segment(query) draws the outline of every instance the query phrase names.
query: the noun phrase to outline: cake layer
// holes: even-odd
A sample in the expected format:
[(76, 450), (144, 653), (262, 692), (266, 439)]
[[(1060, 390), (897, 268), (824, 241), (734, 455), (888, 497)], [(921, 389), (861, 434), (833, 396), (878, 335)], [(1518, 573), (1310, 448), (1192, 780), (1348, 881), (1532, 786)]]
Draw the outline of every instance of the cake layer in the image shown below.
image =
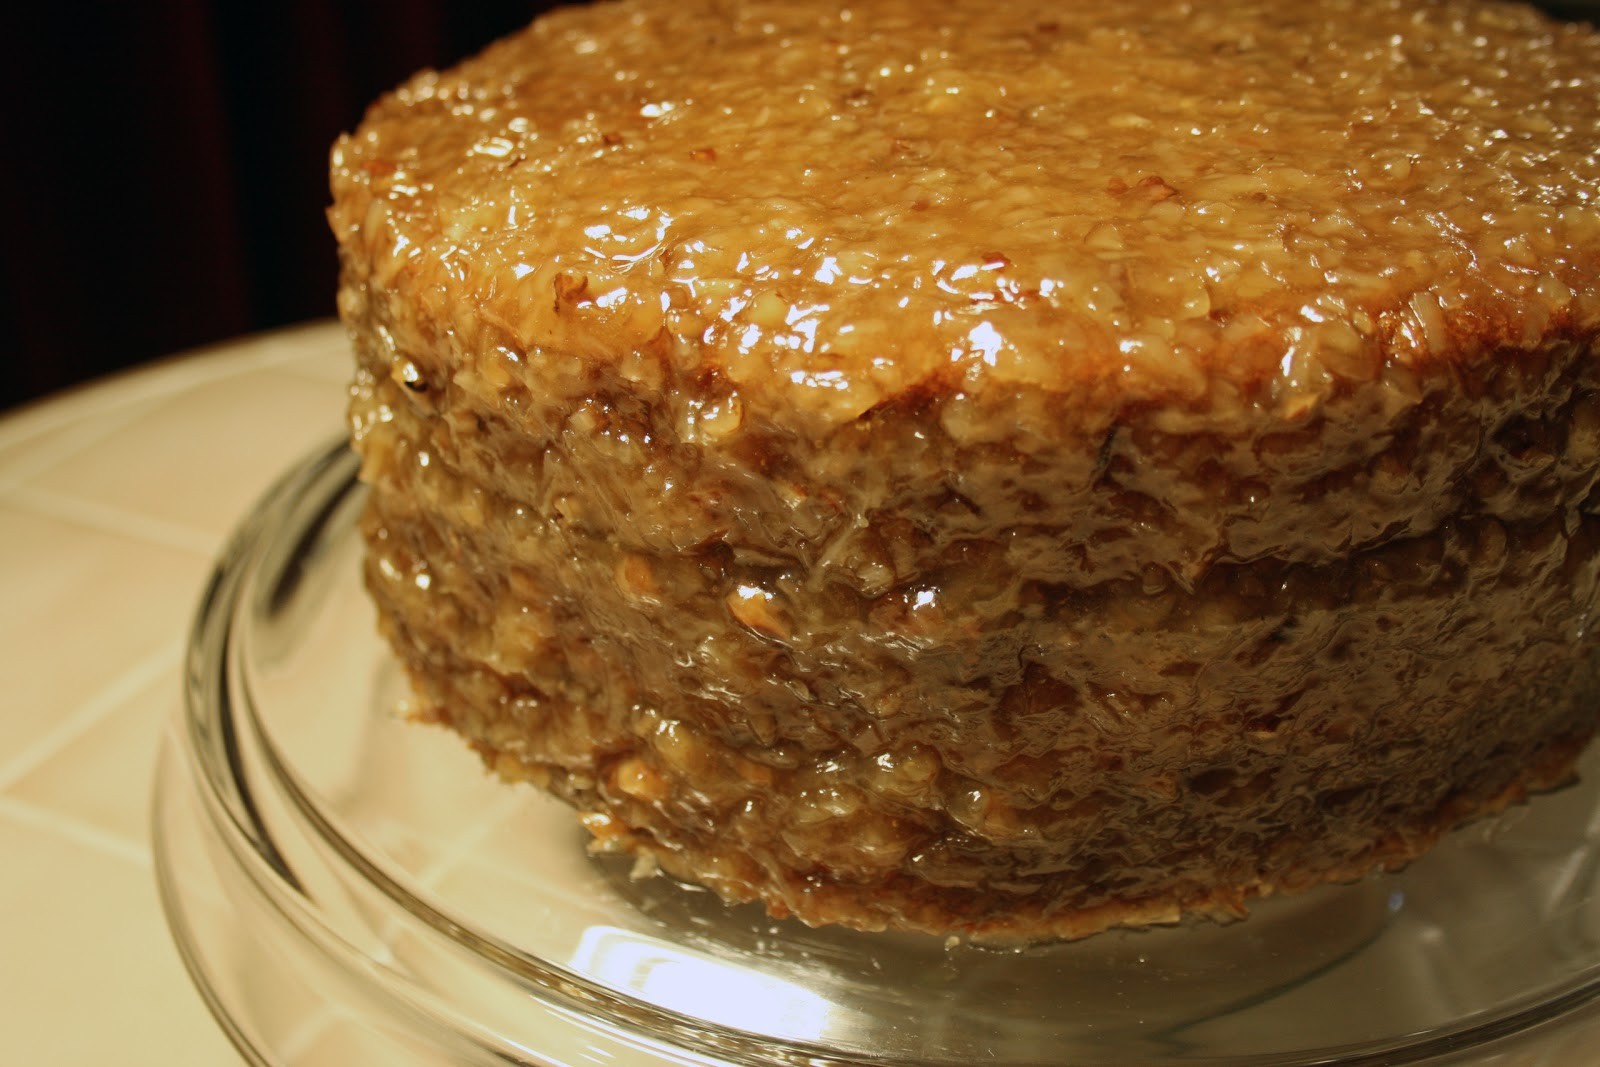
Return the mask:
[(1596, 722), (1600, 653), (1590, 629), (1600, 578), (1600, 35), (1500, 3), (1181, 4), (1142, 0), (1083, 6), (874, 0), (848, 7), (630, 0), (557, 12), (450, 73), (418, 75), (335, 148), (333, 223), (345, 268), (339, 301), (359, 358), (350, 418), (370, 486), (368, 583), (427, 717), (459, 729), (504, 777), (531, 780), (574, 802), (601, 846), (647, 853), (672, 873), (807, 921), (1023, 937), (1080, 936), (1110, 925), (1239, 912), (1247, 898), (1406, 863), (1454, 825), (1564, 780)]

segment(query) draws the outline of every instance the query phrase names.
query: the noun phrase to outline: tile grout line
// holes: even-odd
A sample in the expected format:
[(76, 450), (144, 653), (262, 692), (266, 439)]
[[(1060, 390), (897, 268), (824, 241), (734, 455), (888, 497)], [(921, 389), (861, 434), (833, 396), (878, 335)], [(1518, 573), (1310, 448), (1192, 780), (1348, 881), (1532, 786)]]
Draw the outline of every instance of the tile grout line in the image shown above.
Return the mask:
[(458, 867), (464, 859), (507, 820), (520, 811), (526, 798), (519, 793), (508, 791), (507, 795), (497, 800), (491, 810), (489, 816), (478, 821), (476, 825), (462, 833), (418, 874), (417, 882), (431, 891), (437, 892), (441, 881)]
[(337, 348), (331, 345), (326, 349), (301, 349), (271, 367), (273, 371), (304, 379), (311, 379), (323, 384), (332, 384), (348, 387), (356, 369), (356, 361), (353, 351), (342, 337)]
[(96, 531), (120, 537), (134, 537), (159, 547), (194, 552), (213, 559), (227, 539), (182, 525), (140, 515), (90, 500), (23, 485), (6, 491), (0, 502), (17, 503), (39, 514), (88, 526)]
[[(0, 800), (7, 799), (4, 793), (134, 697), (145, 688), (169, 673), (175, 676), (181, 675), (183, 644), (174, 642), (153, 653), (118, 677), (71, 713), (53, 730), (26, 746), (0, 769)], [(176, 683), (173, 696), (176, 703), (179, 695)]]
[(282, 1040), (279, 1050), (283, 1062), (289, 1064), (301, 1062), (323, 1037), (331, 1033), (335, 1024), (343, 1019), (338, 1004), (330, 1002), (319, 1005), (318, 1009), (307, 1013), (289, 1028)]
[(148, 845), (140, 845), (69, 815), (21, 801), (11, 797), (0, 796), (0, 816), (35, 830), (45, 831), (54, 836), (134, 864), (145, 869), (152, 868), (153, 858)]
[(286, 363), (272, 369), (276, 372), (300, 381), (307, 381), (336, 390), (348, 389), (355, 370), (354, 365), (342, 376), (337, 376), (328, 368), (320, 366), (308, 366), (298, 361), (293, 363)]
[[(65, 418), (55, 422), (47, 422), (31, 434), (24, 434), (15, 442), (0, 442), (0, 447), (23, 447), (28, 438), (54, 432), (67, 435), (67, 439), (51, 447), (35, 450), (19, 461), (10, 463), (0, 473), (0, 492), (11, 491), (21, 487), (31, 478), (90, 449), (134, 421), (143, 412), (130, 404), (119, 410), (104, 412), (101, 419)], [(92, 428), (82, 429), (88, 423), (93, 423)]]
[[(14, 413), (0, 416), (0, 450), (23, 447), (29, 439), (50, 433), (72, 433), (78, 426), (90, 426), (81, 440), (66, 443), (0, 472), (0, 492), (23, 483), (26, 479), (102, 441), (152, 408), (176, 397), (230, 379), (257, 372), (280, 374), (302, 381), (319, 375), (305, 366), (312, 358), (303, 344), (284, 344), (288, 337), (274, 342), (269, 333), (255, 350), (236, 349), (223, 359), (207, 359), (204, 349), (169, 360), (159, 360), (144, 370), (137, 369), (67, 390), (58, 397), (47, 397)], [(318, 331), (312, 327), (305, 332), (314, 336)]]
[(179, 359), (168, 362), (159, 361), (148, 367), (129, 371), (68, 389), (56, 396), (43, 398), (35, 405), (0, 420), (0, 447), (8, 447), (31, 436), (77, 423), (95, 422), (119, 415), (135, 418), (150, 406), (237, 372), (226, 365), (210, 367), (200, 360)]
[[(307, 343), (337, 321), (329, 317), (171, 354), (150, 361), (146, 364), (67, 388), (57, 395), (44, 397), (0, 418), (0, 447), (69, 422), (92, 420), (119, 410), (160, 402), (172, 396), (257, 370), (271, 370), (308, 358)], [(343, 335), (330, 332), (326, 344), (348, 345)]]

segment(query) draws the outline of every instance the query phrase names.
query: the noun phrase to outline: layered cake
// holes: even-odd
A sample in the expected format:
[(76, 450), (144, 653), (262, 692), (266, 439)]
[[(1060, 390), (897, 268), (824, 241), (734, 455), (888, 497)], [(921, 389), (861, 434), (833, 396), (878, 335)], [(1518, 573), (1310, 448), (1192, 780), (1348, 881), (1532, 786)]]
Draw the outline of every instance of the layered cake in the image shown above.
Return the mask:
[(1600, 546), (1600, 33), (1516, 6), (1473, 2), (861, 1), (855, 4), (625, 0), (555, 12), (451, 71), (422, 73), (380, 101), (334, 151), (332, 222), (343, 260), (340, 308), (359, 357), (349, 421), (369, 493), (367, 582), (424, 717), (457, 730), (502, 778), (530, 782), (572, 803), (597, 849), (633, 853), (675, 876), (810, 923), (1033, 939), (1243, 911), (1249, 899), (1404, 865), (1457, 825), (1567, 780), (1600, 712), (1600, 645), (1593, 630)]

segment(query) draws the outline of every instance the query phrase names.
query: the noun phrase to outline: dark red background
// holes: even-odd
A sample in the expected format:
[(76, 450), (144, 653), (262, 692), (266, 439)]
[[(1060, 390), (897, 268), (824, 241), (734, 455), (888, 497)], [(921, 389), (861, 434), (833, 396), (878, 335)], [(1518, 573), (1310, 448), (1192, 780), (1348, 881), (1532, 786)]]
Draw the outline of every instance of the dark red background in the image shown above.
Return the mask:
[(336, 257), (322, 214), (327, 199), (327, 150), (338, 133), (353, 126), (371, 100), (418, 68), (452, 63), (529, 20), (543, 4), (498, 0), (367, 0), (267, 3), (33, 0), (1, 15), (0, 170), (0, 367), (0, 409), (103, 373), (195, 345), (332, 313)]
[[(0, 86), (7, 90), (0, 104), (0, 250), (0, 409), (106, 372), (199, 344), (332, 313), (335, 272), (333, 244), (324, 224), (327, 149), (338, 132), (354, 125), (368, 102), (418, 68), (447, 65), (525, 22), (546, 4), (500, 0), (358, 0), (243, 4), (165, 0), (131, 3), (32, 0), (0, 15)], [(1596, 18), (1600, 0), (1566, 0), (1546, 5)]]

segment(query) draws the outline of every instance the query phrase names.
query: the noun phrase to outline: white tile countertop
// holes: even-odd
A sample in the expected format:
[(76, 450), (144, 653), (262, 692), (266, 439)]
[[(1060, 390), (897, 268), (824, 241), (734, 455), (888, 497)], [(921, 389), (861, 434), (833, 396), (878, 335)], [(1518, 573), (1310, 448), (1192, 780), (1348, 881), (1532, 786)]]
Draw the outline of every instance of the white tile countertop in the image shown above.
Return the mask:
[[(269, 485), (293, 463), (340, 432), (350, 361), (342, 328), (327, 321), (251, 338), (178, 358), (21, 409), (0, 419), (0, 657), (8, 684), (0, 709), (0, 1042), (2, 1064), (226, 1065), (240, 1060), (186, 974), (163, 917), (149, 843), (152, 782), (162, 736), (175, 728), (182, 697), (182, 659), (193, 614), (219, 548)], [(1474, 1062), (1503, 1067), (1586, 1067), (1600, 1063), (1600, 1007), (1592, 1003), (1555, 1025), (1516, 1035)], [(349, 1055), (328, 1054), (294, 1062), (351, 1062)]]
[(189, 624), (216, 551), (256, 498), (294, 460), (339, 431), (350, 363), (343, 331), (334, 323), (320, 323), (257, 337), (166, 362), (25, 408), (0, 420), (0, 650), (7, 686), (0, 708), (0, 1062), (11, 1064), (225, 1065), (239, 1060), (187, 977), (164, 922), (152, 867), (149, 826), (151, 785), (160, 735), (171, 727), (181, 700), (180, 667)]

